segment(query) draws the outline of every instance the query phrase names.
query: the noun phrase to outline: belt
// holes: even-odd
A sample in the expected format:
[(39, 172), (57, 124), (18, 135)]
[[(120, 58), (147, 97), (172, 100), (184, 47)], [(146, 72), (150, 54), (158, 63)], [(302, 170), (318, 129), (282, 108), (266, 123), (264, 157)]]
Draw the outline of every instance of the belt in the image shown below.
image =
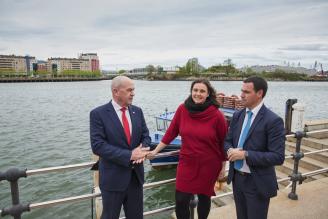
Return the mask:
[(238, 175), (246, 176), (250, 174), (250, 173), (240, 171), (235, 169), (235, 173), (240, 174)]

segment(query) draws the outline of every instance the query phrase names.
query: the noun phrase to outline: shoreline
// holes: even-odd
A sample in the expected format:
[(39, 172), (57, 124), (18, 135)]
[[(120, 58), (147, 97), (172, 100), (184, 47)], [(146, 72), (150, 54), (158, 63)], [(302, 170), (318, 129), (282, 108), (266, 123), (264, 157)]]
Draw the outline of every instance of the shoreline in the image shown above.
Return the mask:
[[(12, 83), (33, 82), (71, 82), (92, 81), (111, 80), (115, 77), (113, 76), (109, 76), (111, 77), (97, 78), (58, 78), (60, 77), (54, 78), (4, 78), (0, 78), (0, 83)], [(154, 79), (140, 78), (140, 76), (136, 77), (132, 75), (126, 75), (132, 79), (136, 80), (157, 81), (192, 81), (200, 77), (183, 78), (169, 79)], [(328, 82), (328, 79), (324, 80), (313, 79), (311, 80), (291, 80), (271, 79), (267, 79), (267, 81), (274, 82)], [(236, 78), (230, 77), (232, 78), (221, 78), (217, 79), (209, 78), (210, 81), (242, 81), (246, 78)]]
[(87, 81), (94, 81), (107, 80), (111, 80), (108, 78), (0, 78), (0, 83), (14, 83), (33, 82), (70, 82)]

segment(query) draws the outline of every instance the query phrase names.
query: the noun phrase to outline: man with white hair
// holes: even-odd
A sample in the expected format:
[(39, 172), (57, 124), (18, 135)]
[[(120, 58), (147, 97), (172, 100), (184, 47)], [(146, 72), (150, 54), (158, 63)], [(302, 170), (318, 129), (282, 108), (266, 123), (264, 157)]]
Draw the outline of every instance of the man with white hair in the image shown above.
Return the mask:
[(129, 78), (124, 76), (117, 76), (112, 81), (111, 87), (112, 95), (112, 100), (108, 103), (92, 110), (90, 114), (90, 132), (91, 146), (93, 153), (100, 157), (99, 164), (99, 184), (102, 195), (103, 208), (102, 219), (118, 219), (122, 205), (127, 219), (143, 219), (143, 193), (144, 173), (143, 162), (148, 152), (149, 148), (142, 146), (148, 146), (151, 141), (142, 110), (139, 107), (132, 105), (135, 90), (133, 81)]

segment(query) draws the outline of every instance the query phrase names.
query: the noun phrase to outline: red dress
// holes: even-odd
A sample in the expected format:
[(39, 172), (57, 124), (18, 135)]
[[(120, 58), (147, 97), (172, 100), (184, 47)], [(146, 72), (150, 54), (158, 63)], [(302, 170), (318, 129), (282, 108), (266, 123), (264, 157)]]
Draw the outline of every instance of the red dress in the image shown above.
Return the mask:
[(196, 194), (203, 194), (209, 196), (215, 195), (214, 188), (215, 182), (219, 174), (222, 167), (222, 162), (226, 159), (224, 155), (223, 145), (225, 136), (227, 131), (227, 126), (226, 121), (223, 115), (214, 105), (199, 113), (190, 113), (182, 103), (178, 108), (172, 121), (162, 140), (163, 143), (168, 144), (176, 137), (180, 134), (182, 143), (177, 170), (176, 183), (176, 189), (182, 192)]

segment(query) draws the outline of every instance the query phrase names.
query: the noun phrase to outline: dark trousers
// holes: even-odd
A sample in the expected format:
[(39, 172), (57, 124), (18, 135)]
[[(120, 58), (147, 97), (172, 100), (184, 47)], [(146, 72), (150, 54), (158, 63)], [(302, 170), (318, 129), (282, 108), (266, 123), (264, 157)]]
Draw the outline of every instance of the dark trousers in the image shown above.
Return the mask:
[(233, 193), (235, 201), (237, 217), (239, 219), (266, 219), (267, 217), (268, 210), (270, 198), (265, 198), (259, 195), (257, 191), (256, 186), (250, 174), (243, 175), (235, 171), (233, 182)]
[(103, 210), (102, 214), (101, 219), (117, 219), (119, 218), (122, 205), (124, 210), (125, 216), (128, 219), (143, 219), (143, 187), (140, 183), (135, 172), (136, 171), (132, 171), (131, 181), (126, 191), (121, 192), (101, 191), (102, 195)]
[[(177, 190), (175, 196), (176, 200), (176, 210), (175, 208), (177, 219), (190, 219), (190, 210), (189, 205), (193, 195), (194, 194), (181, 192)], [(197, 207), (198, 219), (207, 219), (208, 215), (210, 211), (211, 204), (211, 200), (210, 197), (206, 196), (207, 195), (198, 194), (198, 203)]]

